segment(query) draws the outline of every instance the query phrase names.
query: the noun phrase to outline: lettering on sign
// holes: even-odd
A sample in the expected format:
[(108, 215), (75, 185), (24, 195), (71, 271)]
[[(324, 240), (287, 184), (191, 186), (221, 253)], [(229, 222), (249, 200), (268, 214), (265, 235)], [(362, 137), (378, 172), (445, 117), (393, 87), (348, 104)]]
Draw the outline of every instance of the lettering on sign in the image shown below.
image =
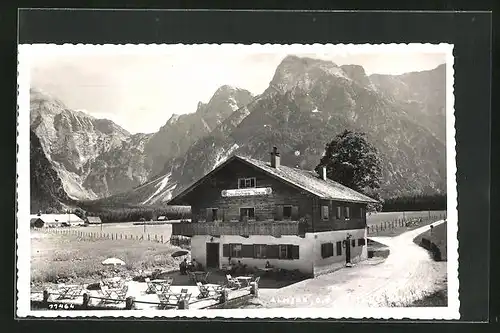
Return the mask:
[(252, 188), (236, 189), (222, 190), (221, 195), (224, 197), (228, 197), (249, 196), (268, 195), (272, 193), (272, 189), (269, 187), (265, 188)]

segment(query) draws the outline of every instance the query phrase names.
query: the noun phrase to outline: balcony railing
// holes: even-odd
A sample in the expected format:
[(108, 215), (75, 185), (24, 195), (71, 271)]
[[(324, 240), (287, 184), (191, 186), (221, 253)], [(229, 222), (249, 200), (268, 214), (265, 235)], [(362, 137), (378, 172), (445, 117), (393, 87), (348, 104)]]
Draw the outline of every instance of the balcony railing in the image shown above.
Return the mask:
[(304, 238), (306, 226), (300, 222), (294, 221), (270, 221), (268, 222), (206, 222), (192, 223), (184, 222), (172, 224), (172, 235), (192, 236), (199, 235), (210, 235), (214, 236), (229, 235), (238, 235), (242, 236), (259, 235), (268, 235), (276, 237), (279, 237), (283, 235), (296, 235)]

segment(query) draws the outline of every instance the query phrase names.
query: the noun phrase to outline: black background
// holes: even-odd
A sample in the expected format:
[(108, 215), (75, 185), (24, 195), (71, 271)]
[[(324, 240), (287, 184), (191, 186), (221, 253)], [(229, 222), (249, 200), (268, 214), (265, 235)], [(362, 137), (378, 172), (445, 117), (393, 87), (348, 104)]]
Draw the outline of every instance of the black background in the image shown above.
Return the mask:
[[(436, 13), (422, 12), (416, 13), (394, 12), (293, 12), (221, 11), (63, 11), (22, 10), (19, 14), (19, 43), (78, 43), (101, 44), (146, 43), (278, 43), (282, 44), (297, 43), (439, 43), (443, 42), (454, 44), (455, 68), (454, 94), (455, 98), (456, 138), (459, 223), (459, 248), (460, 309), (462, 321), (498, 321), (498, 314), (488, 307), (490, 290), (490, 235), (489, 231), (490, 215), (490, 163), (498, 160), (494, 153), (490, 162), (491, 37), (492, 16), (489, 12), (459, 13), (446, 12)], [(202, 329), (201, 324), (182, 321), (163, 326), (158, 323), (142, 323), (135, 319), (125, 325), (130, 329), (161, 328), (176, 330), (185, 328)], [(314, 325), (329, 331), (334, 326), (330, 322), (314, 324), (281, 323), (279, 328), (287, 330), (308, 329)], [(225, 328), (274, 331), (278, 329), (275, 325), (241, 325), (231, 328), (225, 323)], [(12, 211), (12, 193), (2, 203), (8, 211)], [(69, 322), (58, 325), (57, 329), (73, 331)], [(80, 322), (77, 326), (83, 330), (89, 330), (91, 323)], [(444, 329), (443, 325), (434, 324), (421, 329)], [(221, 329), (214, 319), (207, 329)], [(105, 329), (115, 327), (111, 322), (99, 324)], [(2, 114), (9, 120), (9, 109), (4, 109)], [(34, 326), (41, 329), (45, 323), (37, 322)], [(366, 324), (355, 330), (370, 329)], [(15, 141), (15, 129), (3, 134), (12, 133)], [(385, 326), (391, 328), (398, 324), (392, 323)], [(11, 171), (13, 181), (16, 166)], [(15, 90), (12, 94), (15, 108)], [(492, 195), (498, 195), (494, 187)], [(492, 242), (497, 250), (499, 246)], [(20, 326), (29, 324), (25, 321)]]

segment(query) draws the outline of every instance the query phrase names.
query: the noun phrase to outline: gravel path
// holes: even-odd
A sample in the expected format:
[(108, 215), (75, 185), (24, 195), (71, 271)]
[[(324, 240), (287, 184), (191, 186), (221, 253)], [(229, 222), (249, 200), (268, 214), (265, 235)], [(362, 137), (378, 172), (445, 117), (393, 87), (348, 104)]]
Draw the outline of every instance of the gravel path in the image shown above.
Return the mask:
[[(279, 289), (259, 289), (259, 299), (262, 306), (270, 308), (283, 307), (323, 307), (342, 308), (346, 306), (369, 307), (405, 306), (420, 298), (437, 290), (446, 278), (446, 262), (437, 262), (433, 261), (426, 250), (413, 243), (413, 239), (418, 235), (428, 230), (430, 226), (426, 226), (407, 232), (395, 237), (369, 237), (375, 241), (387, 245), (390, 250), (390, 256), (384, 261), (374, 258), (365, 261), (351, 268), (345, 268), (335, 272), (310, 279)], [(435, 226), (445, 221), (438, 221), (431, 224)]]

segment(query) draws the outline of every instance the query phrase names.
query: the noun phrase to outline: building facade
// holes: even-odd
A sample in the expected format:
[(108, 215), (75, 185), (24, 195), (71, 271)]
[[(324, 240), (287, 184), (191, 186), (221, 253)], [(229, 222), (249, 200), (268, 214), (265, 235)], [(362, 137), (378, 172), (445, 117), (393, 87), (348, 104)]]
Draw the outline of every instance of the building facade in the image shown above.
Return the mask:
[(279, 154), (275, 147), (268, 162), (235, 155), (224, 162), (171, 200), (169, 204), (191, 206), (192, 216), (191, 222), (173, 224), (172, 235), (191, 236), (191, 256), (208, 268), (216, 268), (228, 263), (228, 259), (238, 260), (250, 267), (264, 267), (267, 261), (275, 267), (292, 270), (296, 269), (306, 274), (315, 275), (342, 267), (347, 263), (354, 263), (367, 257), (366, 238), (366, 204), (376, 202), (368, 197), (326, 178), (326, 169), (321, 176), (311, 172), (281, 165)]

